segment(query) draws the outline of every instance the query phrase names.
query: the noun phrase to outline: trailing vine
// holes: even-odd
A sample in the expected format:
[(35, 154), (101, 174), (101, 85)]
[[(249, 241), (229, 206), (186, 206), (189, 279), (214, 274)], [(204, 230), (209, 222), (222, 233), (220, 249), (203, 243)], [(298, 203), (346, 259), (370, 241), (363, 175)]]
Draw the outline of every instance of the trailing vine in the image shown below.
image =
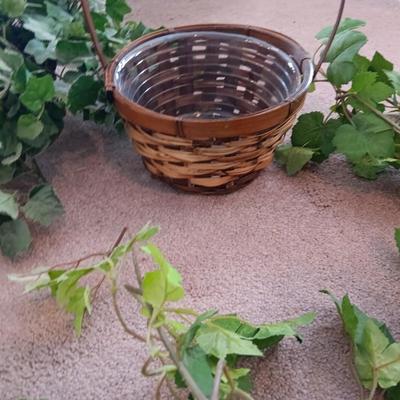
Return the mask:
[[(307, 313), (297, 318), (281, 322), (256, 325), (244, 320), (236, 314), (220, 314), (214, 309), (203, 312), (174, 305), (185, 297), (181, 275), (150, 240), (158, 231), (158, 227), (146, 226), (124, 245), (120, 243), (126, 232), (125, 228), (111, 250), (90, 255), (83, 258), (48, 268), (35, 270), (28, 274), (8, 276), (12, 280), (24, 283), (27, 292), (42, 289), (49, 289), (59, 306), (74, 315), (74, 324), (77, 335), (81, 333), (84, 315), (91, 312), (99, 288), (104, 282), (108, 282), (114, 311), (125, 333), (148, 348), (149, 356), (142, 366), (142, 373), (146, 376), (158, 379), (154, 398), (160, 399), (162, 386), (166, 386), (174, 397), (179, 389), (188, 389), (192, 397), (199, 400), (238, 399), (252, 400), (251, 389), (250, 370), (237, 365), (241, 357), (261, 357), (268, 348), (277, 344), (283, 339), (292, 337), (302, 342), (298, 329), (311, 323), (315, 317), (315, 313)], [(140, 306), (140, 315), (146, 319), (147, 330), (141, 333), (134, 325), (130, 326), (119, 306), (119, 296), (123, 289), (131, 295), (132, 300)], [(151, 258), (156, 267), (150, 271), (143, 273), (136, 256), (136, 246)], [(136, 281), (132, 283), (121, 283), (119, 278), (123, 268), (128, 266)], [(92, 287), (84, 281), (88, 276), (97, 276), (97, 282)], [(103, 257), (100, 261), (84, 266), (80, 265), (96, 257)], [(123, 263), (127, 255), (131, 255), (131, 264)]]
[[(63, 128), (63, 121), (66, 111), (84, 118), (122, 131), (122, 122), (106, 96), (98, 61), (92, 49), (90, 38), (86, 32), (79, 2), (74, 0), (0, 0), (0, 185), (9, 185), (18, 176), (29, 174), (35, 176), (36, 184), (27, 192), (17, 192), (12, 188), (0, 191), (0, 249), (6, 256), (13, 257), (30, 247), (31, 237), (26, 219), (46, 226), (50, 224), (54, 218), (62, 213), (62, 205), (54, 191), (47, 183), (36, 163), (35, 156), (48, 147), (57, 137)], [(91, 6), (95, 27), (107, 57), (112, 57), (127, 43), (149, 31), (143, 24), (134, 22), (123, 22), (125, 15), (131, 11), (125, 0), (91, 0)], [(31, 210), (33, 201), (35, 205), (35, 211)]]
[[(310, 161), (320, 163), (327, 159), (334, 152), (344, 154), (358, 176), (368, 179), (376, 179), (378, 174), (390, 167), (400, 168), (400, 72), (394, 71), (394, 65), (377, 51), (371, 60), (359, 53), (367, 41), (367, 37), (358, 29), (365, 25), (364, 21), (347, 18), (341, 24), (326, 59), (325, 67), (320, 70), (321, 79), (316, 80), (317, 83), (327, 83), (333, 88), (336, 102), (330, 107), (330, 113), (326, 116), (320, 112), (313, 112), (301, 115), (293, 130), (291, 143), (279, 146), (275, 159), (285, 166), (288, 174), (293, 175), (297, 173)], [(316, 36), (323, 44), (327, 41), (332, 28), (328, 27), (319, 32)]]

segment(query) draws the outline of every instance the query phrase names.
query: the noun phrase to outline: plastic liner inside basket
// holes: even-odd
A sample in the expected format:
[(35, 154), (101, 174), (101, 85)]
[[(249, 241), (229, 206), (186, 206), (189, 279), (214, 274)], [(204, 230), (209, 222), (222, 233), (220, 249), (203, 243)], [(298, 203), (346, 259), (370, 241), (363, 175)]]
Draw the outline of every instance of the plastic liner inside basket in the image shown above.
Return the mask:
[(224, 32), (186, 32), (169, 34), (149, 40), (130, 50), (119, 62), (115, 70), (114, 83), (117, 90), (129, 100), (158, 113), (176, 117), (213, 119), (230, 118), (257, 112), (282, 103), (295, 94), (301, 84), (302, 76), (298, 66), (291, 56), (268, 42), (240, 34)]

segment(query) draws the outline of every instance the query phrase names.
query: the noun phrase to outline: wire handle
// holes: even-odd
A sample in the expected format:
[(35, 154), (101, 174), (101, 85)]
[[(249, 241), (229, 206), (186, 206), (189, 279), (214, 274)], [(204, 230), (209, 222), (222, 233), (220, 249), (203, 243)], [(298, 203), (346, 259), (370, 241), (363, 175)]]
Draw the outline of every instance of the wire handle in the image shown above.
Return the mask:
[[(91, 37), (94, 47), (95, 51), (100, 62), (102, 68), (105, 73), (108, 63), (107, 59), (105, 56), (96, 32), (95, 26), (92, 17), (88, 0), (80, 0), (81, 5), (84, 17), (86, 24), (86, 28)], [(337, 17), (330, 36), (317, 64), (314, 66), (314, 70), (313, 81), (320, 70), (322, 65), (326, 60), (327, 55), (333, 43), (335, 37), (339, 28), (342, 18), (346, 0), (341, 0), (340, 6), (338, 12)]]

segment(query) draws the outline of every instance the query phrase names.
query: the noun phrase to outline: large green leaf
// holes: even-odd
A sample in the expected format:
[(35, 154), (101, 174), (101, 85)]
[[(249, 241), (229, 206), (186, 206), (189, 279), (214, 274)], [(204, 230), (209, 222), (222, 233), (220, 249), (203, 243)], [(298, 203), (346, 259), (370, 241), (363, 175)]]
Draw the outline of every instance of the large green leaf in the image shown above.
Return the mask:
[[(60, 40), (56, 46), (56, 54), (57, 58), (60, 62), (65, 64), (82, 62), (84, 59), (92, 56), (90, 49), (86, 41), (78, 40)], [(83, 96), (86, 93), (82, 93)]]
[(45, 103), (53, 99), (55, 92), (54, 84), (51, 75), (48, 74), (41, 77), (31, 76), (27, 84), (26, 88), (24, 92), (20, 97), (20, 99), (23, 105), (33, 112), (37, 112), (41, 110)]
[[(338, 29), (337, 34), (339, 34), (342, 32), (356, 29), (360, 27), (366, 26), (366, 22), (361, 20), (354, 19), (348, 18), (344, 18), (341, 22)], [(330, 36), (333, 28), (334, 27), (330, 26), (322, 29), (315, 37), (320, 40), (328, 39)]]
[(366, 388), (371, 389), (373, 380), (374, 370), (378, 377), (378, 383), (381, 388), (386, 389), (397, 385), (400, 381), (400, 343), (394, 343), (390, 344), (389, 341), (376, 324), (372, 320), (368, 320), (365, 324), (362, 341), (356, 348), (355, 359), (355, 363), (359, 377), (362, 383)]
[(19, 117), (17, 125), (17, 135), (21, 140), (27, 139), (32, 140), (36, 138), (43, 131), (44, 127), (43, 123), (37, 119), (36, 115), (30, 114), (24, 114)]
[(123, 22), (121, 21), (125, 18), (123, 17), (130, 12), (131, 12), (131, 8), (128, 5), (125, 0), (106, 0), (106, 13), (113, 19), (118, 22)]
[(356, 71), (354, 63), (352, 62), (355, 56), (361, 48), (367, 41), (366, 36), (361, 32), (346, 30), (336, 36), (331, 48), (328, 53), (326, 59), (330, 64), (327, 71), (328, 79), (335, 85), (341, 85), (350, 81)]
[(27, 225), (24, 221), (20, 219), (5, 222), (0, 225), (0, 248), (3, 254), (8, 257), (13, 258), (20, 253), (25, 251), (29, 248), (31, 241), (31, 235), (29, 229)]
[(277, 161), (281, 163), (286, 165), (286, 171), (289, 176), (292, 176), (298, 173), (312, 158), (315, 153), (315, 150), (305, 147), (293, 147), (289, 145), (283, 145), (278, 147), (275, 154)]
[(10, 218), (15, 219), (18, 217), (18, 203), (17, 203), (13, 194), (4, 192), (0, 190), (0, 214), (9, 216)]
[(385, 158), (393, 156), (395, 150), (393, 137), (394, 133), (390, 126), (380, 119), (372, 114), (358, 114), (353, 117), (354, 126), (347, 124), (343, 125), (338, 129), (333, 142), (339, 152), (345, 154), (348, 159), (355, 163), (367, 155), (378, 158)]
[(68, 100), (71, 111), (75, 113), (82, 110), (85, 106), (91, 105), (95, 103), (98, 97), (99, 92), (102, 87), (102, 83), (93, 79), (93, 77), (87, 76), (81, 76), (73, 83), (69, 92), (68, 96)]
[(47, 44), (33, 37), (27, 44), (24, 50), (27, 54), (32, 55), (38, 64), (43, 64), (46, 60), (50, 59), (55, 60), (56, 58), (56, 41), (53, 41)]
[(196, 383), (205, 396), (208, 398), (211, 396), (213, 387), (213, 381), (214, 381), (210, 364), (206, 354), (199, 346), (188, 348), (184, 350), (182, 357), (182, 361), (185, 366)]
[(64, 210), (60, 201), (56, 195), (53, 189), (50, 185), (39, 185), (33, 189), (30, 193), (28, 202), (21, 208), (28, 219), (40, 223), (41, 225), (48, 226), (52, 223), (54, 219), (62, 214)]
[(24, 14), (23, 18), (24, 24), (24, 28), (34, 33), (36, 39), (45, 41), (52, 42), (56, 40), (62, 28), (62, 26), (52, 18), (43, 15), (35, 14)]
[(252, 356), (261, 356), (262, 354), (258, 347), (249, 340), (231, 331), (214, 324), (209, 323), (200, 328), (195, 339), (198, 345), (202, 348), (204, 352), (219, 359), (225, 359), (227, 355), (232, 354)]

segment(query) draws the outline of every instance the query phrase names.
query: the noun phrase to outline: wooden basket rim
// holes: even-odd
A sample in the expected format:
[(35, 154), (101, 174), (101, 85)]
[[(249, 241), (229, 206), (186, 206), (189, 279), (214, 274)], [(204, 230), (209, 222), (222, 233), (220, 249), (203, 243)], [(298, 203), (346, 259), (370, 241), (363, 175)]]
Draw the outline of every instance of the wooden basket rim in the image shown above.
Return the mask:
[[(161, 131), (166, 134), (191, 138), (224, 137), (238, 136), (238, 132), (244, 136), (252, 134), (266, 128), (271, 128), (280, 124), (298, 108), (297, 103), (302, 101), (313, 78), (314, 68), (311, 57), (299, 43), (285, 34), (264, 28), (249, 25), (233, 24), (195, 24), (164, 29), (145, 35), (127, 45), (118, 53), (107, 67), (105, 74), (105, 83), (106, 91), (111, 95), (120, 114), (128, 121), (137, 123), (148, 129)], [(192, 31), (219, 31), (231, 33), (237, 33), (267, 41), (285, 51), (282, 45), (290, 48), (294, 54), (290, 54), (299, 67), (302, 77), (302, 81), (294, 94), (284, 102), (272, 107), (252, 113), (220, 119), (201, 119), (177, 117), (159, 113), (140, 105), (126, 97), (115, 87), (114, 80), (115, 71), (120, 60), (135, 47), (154, 38), (180, 32), (189, 32)]]

